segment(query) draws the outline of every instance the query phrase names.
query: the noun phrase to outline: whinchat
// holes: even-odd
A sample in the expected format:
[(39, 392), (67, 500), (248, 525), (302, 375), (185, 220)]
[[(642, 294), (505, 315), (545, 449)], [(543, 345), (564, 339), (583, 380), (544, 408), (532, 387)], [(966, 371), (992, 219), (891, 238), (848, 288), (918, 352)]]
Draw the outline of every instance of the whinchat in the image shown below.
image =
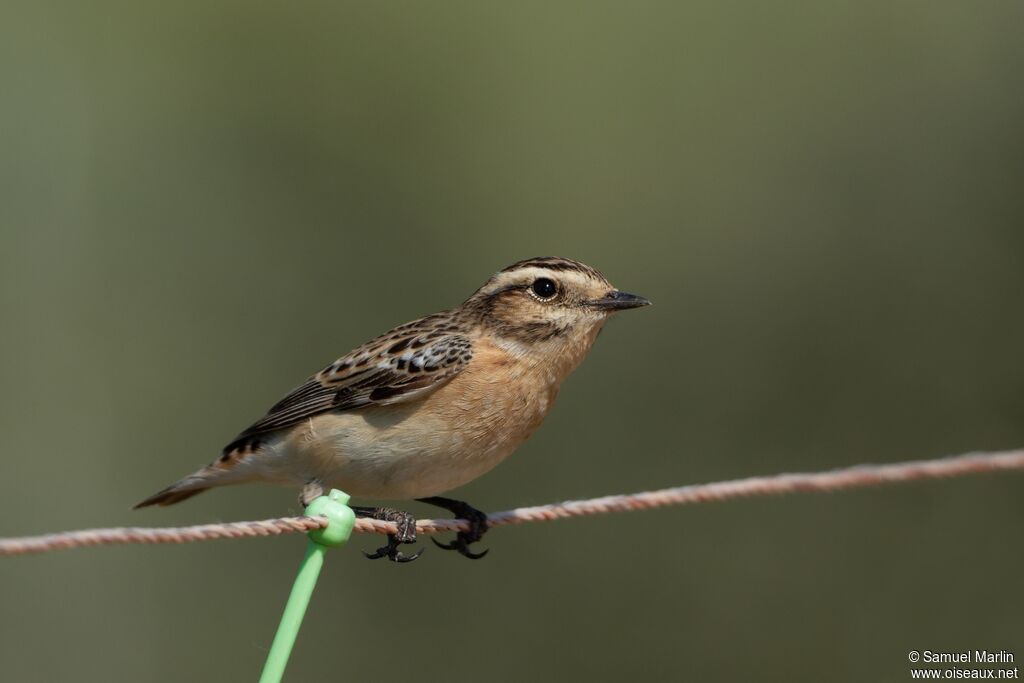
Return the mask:
[[(471, 521), (471, 528), (443, 547), (475, 559), (484, 555), (468, 548), (486, 532), (486, 515), (467, 504), (438, 495), (483, 475), (508, 456), (536, 430), (552, 407), (562, 382), (582, 362), (608, 317), (615, 312), (649, 305), (648, 299), (616, 290), (598, 270), (577, 261), (553, 256), (522, 260), (497, 273), (460, 306), (401, 325), (334, 361), (274, 405), (269, 412), (227, 445), (219, 459), (139, 503), (136, 507), (174, 504), (215, 486), (261, 481), (302, 487), (302, 503), (307, 503), (328, 487), (337, 487), (354, 496), (388, 499), (414, 499), (444, 508)], [(355, 508), (358, 515), (395, 521), (399, 533), (389, 535), (387, 545), (367, 557), (409, 562), (420, 554), (404, 555), (397, 546), (415, 541), (415, 520), (408, 513), (390, 508)]]

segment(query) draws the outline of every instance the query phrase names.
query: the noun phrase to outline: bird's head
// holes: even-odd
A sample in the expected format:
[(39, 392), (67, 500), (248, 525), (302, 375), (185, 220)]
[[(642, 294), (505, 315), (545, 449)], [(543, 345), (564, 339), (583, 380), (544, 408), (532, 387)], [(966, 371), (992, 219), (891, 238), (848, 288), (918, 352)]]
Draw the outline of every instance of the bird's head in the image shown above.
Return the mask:
[(555, 257), (539, 257), (518, 262), (494, 274), (464, 305), (477, 312), (483, 325), (496, 336), (527, 348), (557, 351), (562, 347), (579, 347), (582, 343), (587, 349), (607, 318), (615, 312), (650, 305), (648, 299), (618, 290), (597, 270), (578, 261)]

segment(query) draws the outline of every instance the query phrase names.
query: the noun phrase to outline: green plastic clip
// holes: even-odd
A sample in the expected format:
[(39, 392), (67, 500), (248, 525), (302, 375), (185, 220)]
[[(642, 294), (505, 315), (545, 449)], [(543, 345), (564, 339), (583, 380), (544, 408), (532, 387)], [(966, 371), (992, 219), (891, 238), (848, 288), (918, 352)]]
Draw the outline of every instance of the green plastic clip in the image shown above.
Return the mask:
[(355, 513), (346, 505), (350, 497), (342, 491), (334, 489), (328, 495), (316, 498), (305, 510), (306, 516), (326, 516), (330, 522), (326, 528), (310, 531), (305, 555), (301, 563), (260, 679), (260, 683), (280, 683), (324, 561), (324, 555), (329, 548), (344, 545), (349, 539), (355, 524)]

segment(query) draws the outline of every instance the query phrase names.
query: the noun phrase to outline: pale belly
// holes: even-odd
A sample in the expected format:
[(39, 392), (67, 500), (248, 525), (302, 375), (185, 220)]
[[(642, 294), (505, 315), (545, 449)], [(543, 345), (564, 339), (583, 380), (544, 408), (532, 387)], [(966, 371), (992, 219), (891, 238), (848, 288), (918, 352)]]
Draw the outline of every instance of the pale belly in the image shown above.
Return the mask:
[(515, 387), (486, 387), (495, 391), (461, 393), (465, 388), (453, 382), (421, 402), (319, 415), (267, 442), (259, 453), (249, 456), (246, 469), (255, 478), (300, 486), (315, 480), (330, 488), (338, 488), (354, 496), (389, 499), (409, 499), (437, 495), (474, 480), (508, 457), (540, 424), (557, 394), (557, 387), (546, 387), (538, 391), (517, 391)]

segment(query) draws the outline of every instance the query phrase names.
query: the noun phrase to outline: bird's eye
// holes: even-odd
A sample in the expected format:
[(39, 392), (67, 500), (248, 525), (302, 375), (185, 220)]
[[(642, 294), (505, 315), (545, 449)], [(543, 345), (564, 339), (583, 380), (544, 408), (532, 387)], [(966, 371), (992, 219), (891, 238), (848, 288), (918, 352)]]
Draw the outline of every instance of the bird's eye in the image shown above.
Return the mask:
[(558, 290), (556, 283), (552, 280), (548, 278), (539, 278), (533, 282), (531, 289), (532, 293), (537, 297), (543, 300), (550, 300), (557, 294)]

